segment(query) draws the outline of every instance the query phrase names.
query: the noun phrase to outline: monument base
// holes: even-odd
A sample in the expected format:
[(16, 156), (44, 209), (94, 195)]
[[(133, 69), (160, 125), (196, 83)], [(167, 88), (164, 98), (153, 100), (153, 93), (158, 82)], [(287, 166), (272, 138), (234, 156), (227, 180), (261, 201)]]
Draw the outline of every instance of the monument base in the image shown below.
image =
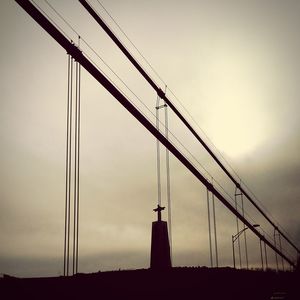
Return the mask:
[(160, 221), (158, 221), (152, 222), (152, 230), (151, 251), (151, 255), (150, 268), (155, 269), (170, 268), (172, 265), (171, 266), (170, 248), (168, 235), (168, 231), (167, 222), (158, 220)]

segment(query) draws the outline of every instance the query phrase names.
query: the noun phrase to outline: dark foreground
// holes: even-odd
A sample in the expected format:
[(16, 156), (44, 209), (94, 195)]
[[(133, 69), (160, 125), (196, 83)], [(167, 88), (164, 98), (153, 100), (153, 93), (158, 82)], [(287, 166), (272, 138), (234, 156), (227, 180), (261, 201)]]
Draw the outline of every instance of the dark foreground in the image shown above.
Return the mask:
[(239, 270), (228, 268), (211, 269), (205, 268), (175, 268), (160, 271), (148, 270), (117, 271), (88, 274), (79, 274), (72, 277), (32, 278), (17, 278), (5, 276), (0, 282), (0, 299), (201, 299), (240, 299), (251, 299), (255, 300), (266, 299), (300, 299), (299, 287), (300, 283), (299, 277), (295, 273), (287, 272), (283, 273)]

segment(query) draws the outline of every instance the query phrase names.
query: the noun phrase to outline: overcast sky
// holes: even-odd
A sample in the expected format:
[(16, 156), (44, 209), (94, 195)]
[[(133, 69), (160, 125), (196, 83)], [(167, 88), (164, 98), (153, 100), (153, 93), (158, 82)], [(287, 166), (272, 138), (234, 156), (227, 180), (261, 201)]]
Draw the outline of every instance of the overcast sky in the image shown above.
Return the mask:
[[(168, 85), (167, 95), (192, 123), (202, 137), (210, 143), (201, 131), (185, 112), (169, 90), (173, 91), (220, 152), (254, 193), (268, 212), (300, 247), (300, 165), (299, 70), (300, 36), (300, 2), (291, 0), (229, 1), (102, 1), (103, 4), (138, 48)], [(0, 172), (0, 272), (20, 276), (46, 276), (62, 274), (64, 229), (66, 118), (67, 86), (67, 54), (15, 1), (0, 1), (0, 37), (1, 41), (0, 72), (1, 80), (0, 139), (1, 143)], [(83, 69), (82, 74), (80, 224), (79, 272), (87, 272), (124, 268), (148, 268), (150, 256), (151, 222), (155, 220), (153, 209), (157, 202), (156, 171), (156, 140), (134, 118)], [(173, 266), (209, 265), (209, 255), (206, 189), (171, 155), (171, 174), (173, 249)], [(77, 1), (48, 0), (128, 85), (149, 108), (155, 114), (156, 94)], [(234, 188), (203, 149), (170, 111), (170, 130), (190, 151), (210, 174), (199, 168), (207, 178), (220, 182), (230, 195), (234, 196)], [(216, 207), (220, 266), (232, 265), (231, 235), (236, 232), (235, 217), (216, 199)], [(153, 122), (154, 117), (120, 82), (81, 40), (81, 48)], [(153, 72), (96, 1), (90, 1), (163, 90), (165, 85)], [(249, 232), (249, 260), (252, 267), (259, 266), (259, 241)], [(77, 42), (76, 34), (53, 13), (43, 0), (35, 1), (54, 19), (70, 38)], [(245, 203), (248, 218), (254, 223), (259, 223), (266, 233), (272, 234), (271, 229), (249, 203)], [(165, 184), (165, 169), (163, 166), (163, 204), (166, 205)], [(274, 254), (268, 248), (269, 262), (274, 265)], [(295, 252), (283, 241), (283, 246), (295, 256)], [(191, 156), (171, 138), (192, 161)], [(162, 147), (162, 164), (166, 163)]]

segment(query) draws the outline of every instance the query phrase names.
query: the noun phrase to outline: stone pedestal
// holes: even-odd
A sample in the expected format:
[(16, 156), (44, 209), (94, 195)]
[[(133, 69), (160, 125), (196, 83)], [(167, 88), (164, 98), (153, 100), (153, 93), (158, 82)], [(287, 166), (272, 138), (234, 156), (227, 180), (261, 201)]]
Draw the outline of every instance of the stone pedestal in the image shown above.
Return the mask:
[(170, 268), (171, 266), (170, 248), (168, 234), (168, 229), (167, 222), (159, 220), (158, 221), (152, 222), (152, 230), (151, 249), (151, 253), (150, 268), (155, 269)]

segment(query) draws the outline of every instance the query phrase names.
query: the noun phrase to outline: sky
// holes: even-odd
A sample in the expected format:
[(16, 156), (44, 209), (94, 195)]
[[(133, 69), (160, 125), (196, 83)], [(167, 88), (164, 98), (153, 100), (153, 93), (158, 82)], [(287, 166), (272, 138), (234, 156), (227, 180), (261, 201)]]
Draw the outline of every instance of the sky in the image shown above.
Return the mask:
[[(296, 244), (300, 247), (300, 158), (300, 127), (298, 90), (300, 63), (298, 57), (300, 50), (300, 2), (291, 0), (227, 1), (101, 1), (104, 6), (155, 70), (156, 75), (109, 17), (96, 0), (91, 3), (161, 88), (167, 87), (167, 95), (185, 116), (228, 168), (232, 167), (242, 180), (258, 198), (260, 206), (282, 226)], [(0, 1), (0, 36), (1, 40), (0, 73), (1, 104), (0, 115), (1, 166), (0, 171), (0, 272), (21, 277), (62, 275), (63, 267), (67, 79), (67, 54), (15, 1)], [(94, 272), (101, 270), (148, 268), (150, 261), (151, 224), (156, 219), (153, 210), (157, 204), (156, 163), (156, 140), (101, 86), (83, 69), (81, 84), (80, 206), (79, 272)], [(206, 190), (171, 154), (172, 252), (174, 266), (210, 266), (209, 253)], [(84, 9), (78, 1), (48, 1), (64, 17), (81, 36), (80, 47), (118, 87), (154, 123), (156, 94)], [(201, 146), (169, 109), (170, 139), (201, 171), (206, 178), (220, 184), (230, 196), (234, 198), (234, 187)], [(231, 236), (236, 233), (236, 219), (216, 198), (216, 207), (219, 266), (232, 266)], [(259, 241), (250, 231), (247, 235), (250, 267), (260, 267)], [(36, 1), (71, 39), (78, 43), (78, 37), (50, 8), (44, 0)], [(246, 216), (253, 222), (261, 225), (260, 231), (272, 236), (272, 229), (245, 199)], [(166, 184), (165, 149), (161, 147), (162, 200), (166, 206)], [(135, 94), (134, 96), (107, 67), (101, 59), (105, 61)], [(268, 248), (268, 260), (272, 267), (275, 263), (274, 253)], [(295, 251), (283, 240), (284, 247), (295, 259)], [(242, 244), (243, 262), (245, 266), (244, 248)], [(163, 212), (163, 219), (167, 219), (167, 212)], [(164, 124), (164, 116), (161, 110), (161, 120)]]

